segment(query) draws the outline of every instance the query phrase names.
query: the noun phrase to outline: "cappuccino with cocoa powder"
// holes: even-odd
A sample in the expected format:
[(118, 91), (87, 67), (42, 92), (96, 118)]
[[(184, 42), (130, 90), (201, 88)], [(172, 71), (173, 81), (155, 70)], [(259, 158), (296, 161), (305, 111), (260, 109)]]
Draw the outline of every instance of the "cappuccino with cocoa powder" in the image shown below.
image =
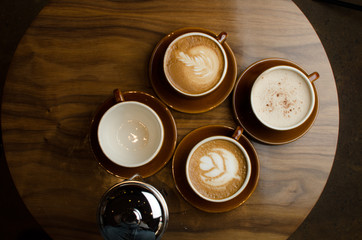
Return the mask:
[(287, 130), (298, 126), (304, 122), (310, 115), (314, 106), (314, 94), (312, 86), (308, 79), (298, 70), (287, 66), (282, 66), (270, 69), (262, 73), (257, 79), (252, 87), (251, 96), (251, 103), (253, 111), (259, 120), (267, 126), (279, 130)]
[(220, 44), (212, 37), (202, 33), (190, 33), (181, 36), (173, 41), (169, 46), (164, 57), (164, 71), (167, 79), (174, 88), (180, 92), (187, 95), (197, 95), (207, 93), (217, 87), (224, 77), (226, 73), (226, 55)]
[(194, 148), (189, 157), (186, 172), (187, 170), (188, 180), (196, 193), (207, 199), (216, 200), (221, 200), (229, 198), (241, 190), (246, 180), (248, 182), (248, 171), (250, 171), (245, 154), (236, 144), (231, 141), (224, 139), (217, 138), (209, 141), (207, 140)]

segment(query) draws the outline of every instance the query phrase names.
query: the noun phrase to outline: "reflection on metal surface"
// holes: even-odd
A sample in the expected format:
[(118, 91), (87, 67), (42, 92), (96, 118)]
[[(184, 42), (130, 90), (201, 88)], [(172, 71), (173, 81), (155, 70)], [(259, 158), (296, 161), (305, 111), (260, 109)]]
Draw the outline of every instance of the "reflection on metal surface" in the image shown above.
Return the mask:
[(168, 211), (166, 203), (160, 193), (150, 185), (135, 181), (125, 181), (110, 189), (103, 197), (100, 204), (98, 212), (98, 220), (101, 233), (104, 239), (109, 240), (121, 240), (136, 239), (145, 240), (160, 239), (167, 225), (168, 217)]

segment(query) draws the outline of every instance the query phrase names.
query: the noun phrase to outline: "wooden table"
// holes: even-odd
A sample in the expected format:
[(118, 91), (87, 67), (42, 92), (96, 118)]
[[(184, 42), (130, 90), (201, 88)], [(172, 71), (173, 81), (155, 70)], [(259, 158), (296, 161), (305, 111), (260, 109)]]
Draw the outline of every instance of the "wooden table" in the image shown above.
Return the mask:
[[(296, 62), (308, 72), (318, 71), (321, 77), (316, 83), (319, 99), (319, 114), (313, 127), (303, 138), (285, 145), (273, 146), (259, 143), (251, 139), (259, 156), (261, 167), (259, 183), (251, 198), (243, 205), (229, 212), (213, 214), (201, 211), (188, 204), (177, 191), (172, 179), (171, 160), (161, 171), (145, 180), (165, 192), (170, 212), (170, 221), (164, 239), (286, 239), (301, 223), (315, 204), (324, 187), (332, 166), (336, 148), (339, 122), (337, 95), (333, 74), (326, 54), (314, 30), (300, 10), (290, 1), (246, 0), (242, 1), (137, 1), (54, 1), (44, 8), (23, 37), (14, 56), (5, 85), (2, 109), (2, 128), (5, 154), (13, 179), (22, 198), (29, 210), (50, 236), (55, 239), (101, 239), (96, 224), (96, 209), (102, 194), (112, 185), (122, 180), (104, 171), (93, 157), (88, 138), (90, 122), (97, 107), (118, 87), (124, 90), (139, 90), (155, 95), (148, 78), (148, 65), (153, 49), (164, 36), (177, 29), (191, 26), (207, 28), (216, 33), (224, 31), (228, 33), (227, 42), (234, 52), (237, 62), (238, 77), (253, 62), (270, 57), (282, 57)], [(231, 95), (220, 106), (203, 114), (188, 114), (172, 110), (178, 129), (178, 142), (193, 129), (210, 124), (220, 124), (232, 127), (238, 125), (232, 116)]]

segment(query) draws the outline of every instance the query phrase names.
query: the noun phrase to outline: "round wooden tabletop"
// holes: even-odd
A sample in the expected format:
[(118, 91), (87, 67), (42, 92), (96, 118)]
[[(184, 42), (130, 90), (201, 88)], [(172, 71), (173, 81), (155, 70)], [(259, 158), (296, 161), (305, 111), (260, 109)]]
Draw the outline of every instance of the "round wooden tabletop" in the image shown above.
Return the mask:
[[(112, 95), (113, 89), (118, 88), (125, 91), (142, 91), (157, 97), (148, 75), (149, 61), (156, 46), (167, 34), (184, 27), (198, 27), (207, 29), (217, 34), (223, 31), (228, 33), (227, 42), (235, 56), (237, 64), (237, 77), (254, 62), (271, 57), (285, 58), (299, 64), (307, 73), (318, 72), (321, 76), (315, 83), (319, 101), (319, 111), (314, 125), (303, 137), (293, 142), (276, 146), (258, 142), (246, 135), (256, 149), (260, 162), (260, 177), (254, 193), (244, 204), (230, 211), (219, 213), (209, 213), (194, 207), (179, 193), (173, 180), (171, 159), (160, 171), (144, 179), (163, 193), (168, 204), (170, 215), (169, 225), (163, 239), (285, 239), (295, 231), (313, 207), (324, 188), (332, 166), (336, 149), (339, 122), (337, 93), (333, 73), (322, 45), (310, 23), (292, 1), (278, 1), (256, 0), (234, 1), (100, 1), (83, 0), (79, 1), (53, 1), (41, 11), (20, 42), (13, 59), (4, 88), (2, 108), (2, 129), (5, 155), (14, 181), (22, 199), (34, 217), (53, 239), (101, 239), (96, 222), (97, 207), (103, 193), (114, 184), (123, 180), (104, 170), (94, 158), (89, 138), (92, 118), (100, 105)], [(222, 125), (234, 128), (238, 125), (232, 110), (232, 93), (219, 106), (207, 112), (195, 114), (185, 113), (170, 109), (177, 126), (177, 144), (192, 130), (211, 124)]]

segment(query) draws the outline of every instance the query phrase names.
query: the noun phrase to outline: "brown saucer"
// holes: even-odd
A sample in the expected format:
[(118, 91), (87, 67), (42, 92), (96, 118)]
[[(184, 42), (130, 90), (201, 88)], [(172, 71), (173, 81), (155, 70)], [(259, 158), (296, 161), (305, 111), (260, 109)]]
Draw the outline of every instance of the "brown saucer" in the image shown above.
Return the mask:
[(152, 108), (157, 113), (161, 119), (164, 127), (164, 138), (168, 140), (164, 142), (159, 153), (152, 161), (142, 166), (133, 168), (128, 168), (120, 166), (114, 163), (107, 158), (102, 151), (98, 142), (97, 131), (100, 119), (107, 110), (116, 103), (114, 97), (109, 97), (97, 110), (91, 123), (90, 138), (91, 147), (95, 157), (106, 171), (120, 177), (128, 178), (137, 173), (144, 178), (148, 177), (154, 174), (164, 167), (171, 158), (176, 147), (177, 135), (177, 130), (175, 121), (169, 109), (160, 101), (156, 98), (146, 93), (137, 91), (128, 91), (126, 92), (122, 92), (126, 101), (137, 101), (145, 104)]
[(172, 165), (172, 172), (176, 187), (185, 200), (195, 207), (206, 212), (216, 213), (229, 211), (241, 205), (249, 198), (256, 188), (258, 182), (260, 171), (260, 166), (258, 157), (256, 151), (251, 143), (245, 136), (241, 135), (239, 141), (248, 153), (252, 164), (252, 173), (248, 184), (244, 191), (230, 201), (217, 203), (218, 202), (210, 202), (201, 198), (192, 190), (187, 181), (185, 167), (188, 154), (196, 143), (204, 139), (216, 135), (229, 136), (231, 137), (235, 130), (230, 127), (215, 125), (198, 128), (191, 132), (181, 140), (174, 154)]
[(235, 57), (230, 47), (226, 42), (227, 40), (222, 44), (226, 52), (228, 60), (228, 70), (224, 80), (218, 88), (209, 94), (205, 95), (206, 96), (194, 97), (184, 96), (174, 89), (172, 87), (168, 82), (163, 71), (163, 56), (169, 44), (176, 38), (182, 34), (189, 32), (201, 32), (215, 36), (216, 36), (213, 32), (200, 28), (182, 28), (164, 37), (156, 46), (152, 54), (149, 65), (149, 76), (152, 87), (160, 99), (168, 106), (178, 111), (188, 113), (200, 113), (208, 111), (218, 106), (228, 97), (232, 90), (236, 81), (237, 75), (237, 66)]
[(303, 124), (296, 128), (291, 130), (281, 131), (271, 129), (263, 125), (256, 117), (252, 110), (250, 100), (250, 94), (253, 83), (260, 74), (267, 69), (279, 65), (285, 65), (295, 67), (307, 75), (308, 75), (300, 66), (286, 59), (274, 58), (267, 58), (254, 63), (243, 72), (236, 83), (233, 95), (233, 107), (234, 115), (243, 129), (253, 138), (263, 143), (277, 145), (289, 143), (298, 139), (308, 132), (308, 130), (312, 127), (317, 115), (319, 104), (316, 88), (312, 82), (312, 85), (316, 94), (314, 109), (309, 118)]

